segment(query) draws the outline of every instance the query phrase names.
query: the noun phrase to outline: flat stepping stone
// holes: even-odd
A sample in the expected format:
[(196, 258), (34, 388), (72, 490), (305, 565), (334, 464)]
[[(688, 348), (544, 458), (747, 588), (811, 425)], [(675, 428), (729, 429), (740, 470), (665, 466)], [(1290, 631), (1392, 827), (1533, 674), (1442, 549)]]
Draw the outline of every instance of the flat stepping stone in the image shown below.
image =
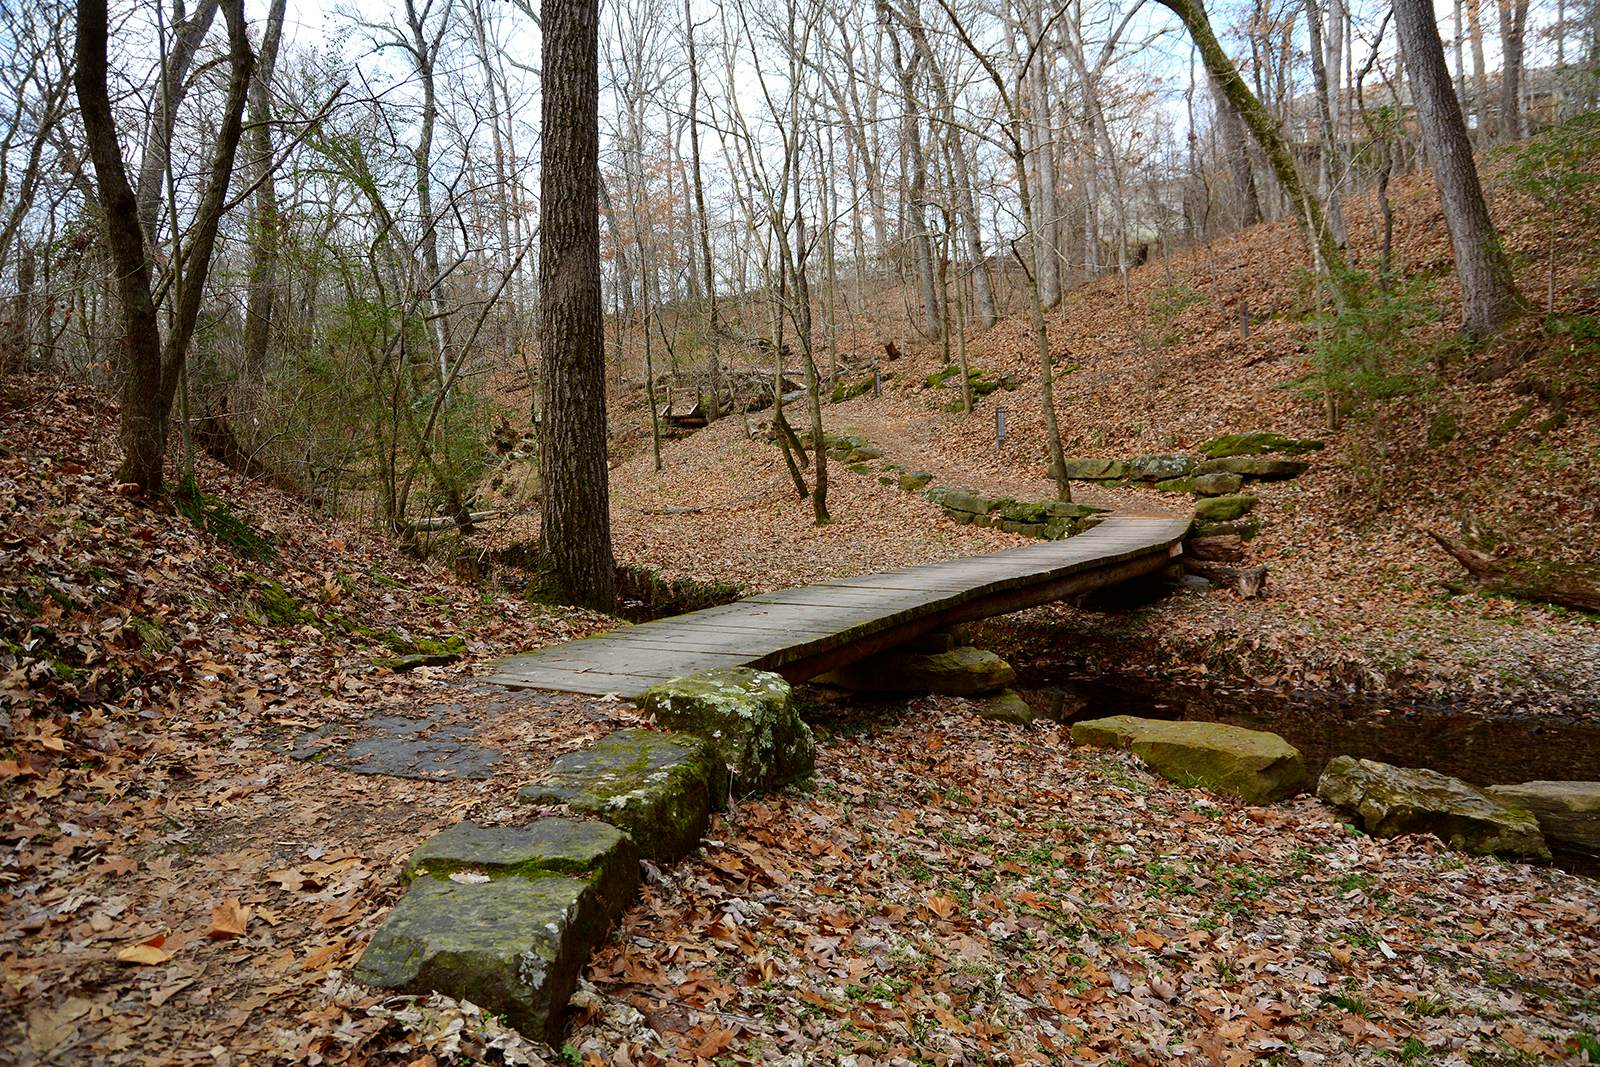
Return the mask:
[(351, 975), (370, 986), (418, 995), (439, 992), (501, 1014), (520, 1032), (553, 1043), (559, 1043), (566, 1005), (591, 954), (603, 941), (639, 883), (637, 853), (628, 837), (607, 824), (543, 818), (522, 827), (483, 827), (465, 822), (420, 845), (405, 868), (412, 885), (375, 934)]
[(1300, 793), (1310, 782), (1301, 753), (1277, 734), (1213, 722), (1147, 719), (1133, 716), (1113, 716), (1074, 724), (1070, 733), (1075, 744), (1129, 749), (1161, 776), (1181, 784), (1199, 785), (1260, 805)]
[(478, 725), (445, 721), (449, 706), (421, 718), (394, 715), (376, 716), (357, 725), (368, 735), (344, 743), (342, 726), (323, 727), (300, 736), (290, 754), (294, 759), (317, 763), (358, 774), (388, 776), (427, 781), (452, 780), (481, 780), (490, 778), (503, 754), (500, 750), (475, 743)]
[(561, 755), (553, 762), (545, 781), (524, 786), (517, 794), (520, 802), (543, 805), (564, 805), (575, 812), (603, 820), (629, 833), (643, 857), (658, 862), (674, 862), (695, 848), (709, 826), (711, 813), (721, 807), (728, 793), (728, 772), (705, 742), (694, 736), (627, 728), (603, 737), (589, 748)]
[(1506, 802), (1526, 809), (1534, 815), (1547, 839), (1567, 848), (1600, 858), (1600, 781), (1531, 781), (1519, 784), (1489, 786), (1486, 792)]

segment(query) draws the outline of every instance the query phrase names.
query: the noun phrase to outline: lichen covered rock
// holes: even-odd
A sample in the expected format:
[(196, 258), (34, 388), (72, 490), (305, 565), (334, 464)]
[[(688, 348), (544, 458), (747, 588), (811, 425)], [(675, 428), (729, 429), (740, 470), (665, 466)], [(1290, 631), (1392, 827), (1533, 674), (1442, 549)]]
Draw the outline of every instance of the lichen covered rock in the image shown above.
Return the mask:
[(1569, 849), (1600, 858), (1600, 781), (1532, 781), (1514, 785), (1489, 786), (1485, 792), (1501, 800), (1530, 811), (1535, 817), (1546, 839)]
[(654, 716), (657, 724), (702, 738), (731, 772), (731, 789), (739, 795), (775, 789), (812, 773), (816, 761), (813, 733), (796, 711), (789, 684), (779, 675), (747, 668), (722, 668), (674, 679), (644, 692), (639, 705)]
[(887, 693), (932, 693), (961, 696), (990, 692), (1010, 685), (1017, 677), (1010, 665), (994, 653), (968, 646), (937, 653), (917, 653), (897, 650), (871, 657), (819, 677), (818, 682), (856, 691)]
[(1187, 476), (1195, 469), (1196, 461), (1190, 456), (1179, 453), (1163, 453), (1138, 456), (1128, 463), (1126, 476), (1135, 481), (1158, 482)]
[(1316, 788), (1320, 798), (1357, 816), (1362, 829), (1378, 837), (1430, 832), (1454, 848), (1473, 853), (1548, 860), (1550, 856), (1538, 823), (1530, 811), (1509, 804), (1464, 781), (1424, 768), (1407, 768), (1341, 755), (1326, 766)]
[(711, 812), (721, 806), (727, 795), (727, 770), (699, 737), (629, 728), (606, 735), (589, 748), (561, 755), (552, 764), (545, 781), (522, 787), (517, 798), (525, 803), (567, 806), (570, 810), (605, 821), (629, 833), (643, 857), (664, 863), (678, 859), (696, 846), (709, 824)]
[(1074, 744), (1130, 749), (1159, 775), (1182, 784), (1199, 785), (1261, 805), (1300, 793), (1310, 781), (1300, 752), (1277, 734), (1213, 722), (1155, 720), (1131, 716), (1115, 716), (1073, 724), (1072, 731)]

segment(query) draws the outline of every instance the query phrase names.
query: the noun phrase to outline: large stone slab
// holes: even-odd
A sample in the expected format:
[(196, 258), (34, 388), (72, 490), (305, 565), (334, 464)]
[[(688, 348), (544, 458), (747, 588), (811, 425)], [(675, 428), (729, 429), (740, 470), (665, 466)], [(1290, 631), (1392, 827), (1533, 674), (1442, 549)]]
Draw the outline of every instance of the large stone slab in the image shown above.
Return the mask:
[(1469, 852), (1523, 858), (1549, 859), (1549, 851), (1532, 812), (1509, 804), (1464, 781), (1424, 768), (1407, 768), (1341, 755), (1328, 763), (1317, 785), (1320, 798), (1357, 816), (1363, 829), (1377, 837), (1430, 832), (1454, 848)]
[(1015, 681), (1015, 671), (1002, 658), (991, 652), (963, 645), (944, 652), (924, 653), (893, 651), (868, 658), (818, 677), (817, 682), (860, 692), (885, 693), (930, 693), (963, 696), (1000, 690)]
[(1098, 480), (1113, 481), (1127, 477), (1128, 465), (1124, 460), (1069, 457), (1065, 459), (1065, 478), (1072, 480)]
[(608, 914), (618, 915), (631, 900), (639, 879), (639, 851), (629, 835), (607, 822), (548, 817), (521, 826), (485, 827), (469, 821), (456, 824), (425, 841), (414, 850), (401, 874), (407, 879), (475, 871), (495, 877), (518, 876), (523, 878), (562, 875), (586, 881), (597, 891)]
[(1195, 469), (1198, 474), (1223, 473), (1235, 474), (1244, 478), (1264, 480), (1281, 480), (1295, 477), (1309, 469), (1309, 462), (1302, 460), (1268, 456), (1235, 456), (1208, 460)]
[(1323, 449), (1324, 442), (1314, 439), (1298, 439), (1267, 431), (1250, 431), (1241, 433), (1223, 435), (1209, 440), (1199, 446), (1199, 451), (1208, 458), (1217, 458), (1274, 453), (1297, 455)]
[(1211, 722), (1155, 720), (1123, 715), (1079, 722), (1071, 728), (1074, 743), (1130, 749), (1160, 775), (1181, 784), (1199, 785), (1258, 804), (1267, 803), (1299, 793), (1310, 783), (1301, 753), (1276, 733)]
[(628, 728), (605, 736), (589, 748), (561, 755), (553, 763), (545, 781), (522, 787), (517, 798), (526, 803), (566, 806), (572, 810), (607, 822), (629, 833), (644, 858), (669, 863), (692, 851), (708, 828), (712, 811), (720, 807), (727, 796), (727, 770), (704, 741), (694, 736)]
[(1600, 781), (1531, 781), (1515, 785), (1492, 785), (1485, 791), (1496, 798), (1529, 811), (1533, 814), (1547, 840), (1592, 856), (1600, 856)]
[(1138, 481), (1157, 482), (1187, 476), (1195, 469), (1196, 461), (1190, 456), (1179, 453), (1158, 453), (1138, 456), (1127, 464), (1127, 477)]
[(815, 744), (812, 732), (795, 709), (790, 685), (778, 674), (746, 668), (724, 668), (674, 679), (646, 691), (639, 703), (662, 726), (699, 737), (709, 745), (718, 760), (731, 770), (731, 790), (739, 795), (775, 789), (811, 774), (815, 765)]
[(521, 1032), (552, 1043), (559, 1043), (566, 1004), (590, 955), (608, 934), (609, 920), (592, 886), (584, 880), (561, 876), (530, 878), (511, 876), (479, 881), (460, 881), (426, 875), (416, 879), (376, 933), (351, 973), (353, 979), (379, 988), (420, 995), (438, 991), (505, 1015), (509, 1023)]
[(1196, 520), (1208, 522), (1223, 522), (1238, 519), (1253, 509), (1257, 502), (1257, 497), (1249, 495), (1231, 494), (1197, 499), (1195, 506)]

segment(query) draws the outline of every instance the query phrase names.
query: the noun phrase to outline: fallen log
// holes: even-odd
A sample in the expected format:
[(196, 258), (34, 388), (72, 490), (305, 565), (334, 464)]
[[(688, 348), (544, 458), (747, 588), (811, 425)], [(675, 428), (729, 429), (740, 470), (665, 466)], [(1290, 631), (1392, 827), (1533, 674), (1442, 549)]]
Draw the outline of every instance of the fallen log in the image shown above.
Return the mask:
[[(405, 524), (406, 529), (416, 532), (423, 532), (454, 528), (460, 524), (455, 516), (433, 516), (414, 520), (408, 520)], [(470, 513), (470, 521), (473, 525), (502, 517), (502, 513), (498, 511), (480, 511)]]
[(1427, 530), (1428, 535), (1447, 553), (1465, 568), (1477, 589), (1488, 593), (1547, 603), (1582, 611), (1600, 613), (1600, 566), (1592, 564), (1521, 560), (1496, 557), (1436, 531)]
[(1216, 562), (1197, 559), (1186, 555), (1183, 559), (1183, 566), (1187, 572), (1201, 576), (1220, 586), (1233, 589), (1242, 598), (1251, 599), (1264, 595), (1268, 568), (1264, 565), (1239, 568)]

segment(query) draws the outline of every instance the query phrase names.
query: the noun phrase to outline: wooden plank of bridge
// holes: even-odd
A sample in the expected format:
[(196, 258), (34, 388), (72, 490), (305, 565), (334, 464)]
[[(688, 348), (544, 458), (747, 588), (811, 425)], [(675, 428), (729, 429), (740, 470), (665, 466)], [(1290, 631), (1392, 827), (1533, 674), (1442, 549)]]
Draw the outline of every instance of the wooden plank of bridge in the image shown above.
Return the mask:
[(1117, 582), (1164, 567), (1188, 529), (1187, 518), (1114, 516), (1076, 537), (1003, 552), (769, 592), (735, 602), (547, 648), (504, 660), (489, 681), (509, 686), (631, 698), (668, 679), (712, 667), (752, 665), (781, 671), (796, 681), (956, 621), (968, 621)]

